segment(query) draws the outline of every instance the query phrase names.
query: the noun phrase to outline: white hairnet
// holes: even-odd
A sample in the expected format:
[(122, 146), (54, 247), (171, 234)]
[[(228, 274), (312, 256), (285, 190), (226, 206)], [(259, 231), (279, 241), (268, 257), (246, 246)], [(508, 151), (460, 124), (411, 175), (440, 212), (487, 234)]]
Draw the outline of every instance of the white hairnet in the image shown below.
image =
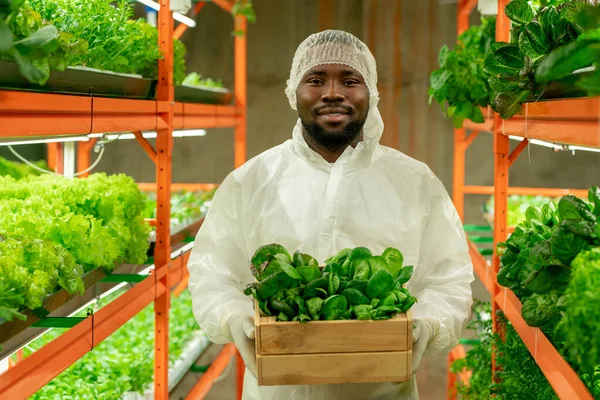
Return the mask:
[(310, 35), (299, 46), (294, 56), (289, 79), (288, 78), (286, 91), (291, 107), (296, 111), (296, 91), (302, 77), (313, 67), (325, 64), (341, 64), (349, 66), (359, 72), (363, 77), (369, 90), (370, 97), (378, 99), (376, 62), (372, 54), (366, 45), (352, 34), (338, 30), (325, 30), (325, 31)]
[(290, 74), (285, 91), (292, 109), (297, 110), (296, 91), (302, 78), (310, 69), (322, 64), (341, 64), (349, 66), (359, 72), (363, 77), (369, 91), (369, 111), (364, 128), (365, 140), (379, 139), (383, 131), (383, 122), (377, 107), (379, 100), (377, 85), (378, 78), (375, 59), (366, 44), (350, 33), (339, 30), (327, 30), (310, 35), (300, 44), (293, 58)]

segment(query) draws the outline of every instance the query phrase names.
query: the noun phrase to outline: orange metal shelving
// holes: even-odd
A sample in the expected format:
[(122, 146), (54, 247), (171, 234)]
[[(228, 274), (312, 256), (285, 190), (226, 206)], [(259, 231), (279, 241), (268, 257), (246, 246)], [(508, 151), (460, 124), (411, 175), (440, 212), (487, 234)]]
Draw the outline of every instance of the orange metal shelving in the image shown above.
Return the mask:
[[(186, 265), (189, 251), (171, 260), (170, 209), (170, 197), (173, 190), (206, 190), (219, 186), (215, 184), (171, 184), (173, 130), (229, 127), (234, 128), (234, 166), (239, 168), (246, 160), (246, 23), (244, 16), (235, 16), (236, 30), (243, 32), (234, 40), (235, 74), (235, 106), (225, 106), (182, 103), (174, 101), (173, 73), (173, 37), (179, 37), (186, 28), (182, 25), (178, 26), (175, 34), (171, 12), (158, 11), (159, 47), (164, 56), (158, 64), (157, 100), (138, 100), (0, 90), (0, 138), (83, 135), (94, 133), (157, 131), (156, 145), (152, 147), (139, 133), (135, 137), (156, 165), (156, 183), (139, 185), (142, 190), (152, 190), (157, 192), (157, 218), (151, 222), (156, 227), (155, 268), (151, 275), (109, 304), (30, 356), (19, 362), (0, 376), (0, 398), (21, 399), (31, 395), (71, 365), (149, 304), (155, 302), (155, 352), (154, 391), (156, 399), (168, 400), (168, 316), (171, 288), (181, 293), (187, 282)], [(78, 172), (90, 166), (90, 151), (96, 142), (92, 140), (78, 144)], [(61, 144), (51, 144), (48, 159), (57, 172), (62, 171)], [(204, 393), (209, 389), (217, 374), (209, 374), (200, 381), (195, 390)], [(240, 399), (244, 367), (238, 354), (237, 359), (237, 398)], [(225, 347), (219, 360), (228, 360), (237, 353), (231, 344)], [(231, 12), (233, 0), (212, 0), (215, 4), (227, 12)], [(159, 0), (160, 10), (170, 10), (170, 0)], [(198, 3), (195, 8), (197, 14), (205, 3)]]
[[(499, 330), (494, 311), (501, 309), (513, 325), (560, 399), (592, 400), (592, 396), (575, 372), (557, 351), (540, 330), (527, 325), (521, 315), (521, 303), (512, 291), (498, 285), (495, 278), (500, 266), (496, 245), (506, 239), (511, 230), (507, 225), (507, 207), (508, 195), (513, 194), (557, 197), (570, 193), (580, 197), (587, 197), (587, 189), (526, 188), (509, 186), (509, 168), (525, 148), (528, 140), (535, 139), (551, 143), (600, 148), (600, 98), (589, 98), (545, 101), (525, 104), (519, 114), (508, 120), (503, 120), (495, 113), (491, 115), (483, 110), (486, 121), (481, 125), (466, 120), (463, 128), (454, 130), (454, 155), (453, 200), (460, 215), (464, 220), (464, 198), (465, 194), (494, 195), (494, 254), (490, 268), (473, 243), (468, 244), (475, 272), (492, 296), (493, 331)], [(490, 132), (494, 138), (494, 187), (465, 185), (465, 153), (480, 132)], [(497, 41), (508, 41), (509, 22), (503, 11), (509, 0), (499, 0), (496, 30)], [(459, 0), (458, 33), (468, 29), (468, 17), (475, 3), (467, 0)], [(511, 153), (509, 136), (517, 136), (525, 139)], [(452, 360), (459, 356), (458, 349), (449, 356)], [(494, 354), (492, 361), (494, 371), (502, 366), (496, 366)], [(455, 382), (456, 376), (449, 374), (449, 383)], [(455, 398), (453, 390), (449, 390), (449, 398)], [(472, 133), (466, 136), (469, 129)]]

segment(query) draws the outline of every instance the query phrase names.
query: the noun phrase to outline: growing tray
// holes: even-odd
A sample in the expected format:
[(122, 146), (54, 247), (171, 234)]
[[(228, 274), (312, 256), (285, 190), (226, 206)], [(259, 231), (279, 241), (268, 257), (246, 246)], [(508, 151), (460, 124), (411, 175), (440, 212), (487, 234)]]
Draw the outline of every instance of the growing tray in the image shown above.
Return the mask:
[(372, 382), (376, 383), (385, 382), (401, 383), (409, 380), (412, 372), (412, 321), (411, 312), (399, 314), (388, 320), (380, 321), (345, 320), (298, 322), (277, 322), (275, 317), (262, 317), (255, 301), (255, 310), (256, 354), (259, 386), (285, 385), (363, 383)]
[(156, 82), (137, 75), (122, 74), (82, 67), (69, 67), (64, 71), (52, 71), (49, 79), (46, 84), (42, 86), (30, 82), (21, 74), (17, 63), (9, 61), (0, 61), (0, 89), (19, 90), (68, 94), (91, 95), (105, 97), (113, 97), (139, 99), (151, 99), (154, 95)]
[(584, 68), (558, 80), (551, 82), (538, 99), (534, 98), (533, 96), (526, 100), (528, 102), (532, 102), (546, 100), (557, 100), (566, 99), (587, 97), (587, 92), (577, 86), (577, 82), (584, 78), (596, 73), (592, 68)]
[[(185, 221), (182, 223), (178, 223), (174, 218), (171, 222), (171, 242), (172, 246), (178, 243), (185, 243), (193, 241), (204, 221), (204, 217), (198, 217), (198, 218)], [(152, 231), (150, 235), (150, 245), (147, 253), (148, 257), (153, 257), (156, 241), (156, 231)]]
[(206, 87), (182, 85), (183, 86), (175, 86), (174, 91), (175, 101), (179, 102), (198, 103), (206, 104), (227, 105), (231, 104), (233, 99), (233, 93), (226, 89)]

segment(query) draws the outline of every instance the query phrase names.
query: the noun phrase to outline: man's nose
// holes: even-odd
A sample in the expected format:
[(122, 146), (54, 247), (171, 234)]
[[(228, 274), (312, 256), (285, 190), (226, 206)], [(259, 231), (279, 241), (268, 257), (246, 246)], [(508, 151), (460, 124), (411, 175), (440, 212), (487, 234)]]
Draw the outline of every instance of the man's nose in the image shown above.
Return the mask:
[(340, 89), (341, 89), (338, 83), (334, 81), (332, 81), (326, 86), (325, 91), (322, 96), (322, 100), (328, 102), (343, 101), (345, 96), (341, 93)]

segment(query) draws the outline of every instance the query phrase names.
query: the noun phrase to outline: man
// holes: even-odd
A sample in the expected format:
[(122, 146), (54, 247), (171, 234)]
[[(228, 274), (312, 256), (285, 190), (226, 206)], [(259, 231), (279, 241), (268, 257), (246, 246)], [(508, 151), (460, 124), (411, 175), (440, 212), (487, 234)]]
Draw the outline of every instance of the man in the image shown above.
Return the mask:
[(257, 387), (252, 300), (242, 293), (246, 285), (254, 280), (249, 267), (251, 258), (257, 248), (265, 244), (276, 242), (291, 250), (311, 254), (320, 262), (344, 248), (363, 246), (380, 255), (388, 247), (398, 248), (405, 256), (405, 264), (416, 266), (408, 287), (418, 300), (412, 311), (414, 321), (413, 374), (418, 367), (422, 355), (443, 355), (456, 345), (469, 314), (471, 299), (472, 266), (461, 223), (443, 186), (427, 166), (378, 143), (383, 131), (383, 123), (377, 108), (378, 99), (376, 66), (374, 58), (364, 43), (346, 32), (329, 30), (309, 36), (299, 47), (294, 57), (286, 92), (291, 106), (299, 115), (292, 139), (254, 158), (228, 176), (217, 191), (205, 222), (198, 235), (188, 264), (194, 314), (201, 327), (214, 343), (235, 342), (247, 366), (244, 383), (244, 400), (274, 400), (417, 399), (415, 380), (401, 385), (383, 384), (314, 385)]

